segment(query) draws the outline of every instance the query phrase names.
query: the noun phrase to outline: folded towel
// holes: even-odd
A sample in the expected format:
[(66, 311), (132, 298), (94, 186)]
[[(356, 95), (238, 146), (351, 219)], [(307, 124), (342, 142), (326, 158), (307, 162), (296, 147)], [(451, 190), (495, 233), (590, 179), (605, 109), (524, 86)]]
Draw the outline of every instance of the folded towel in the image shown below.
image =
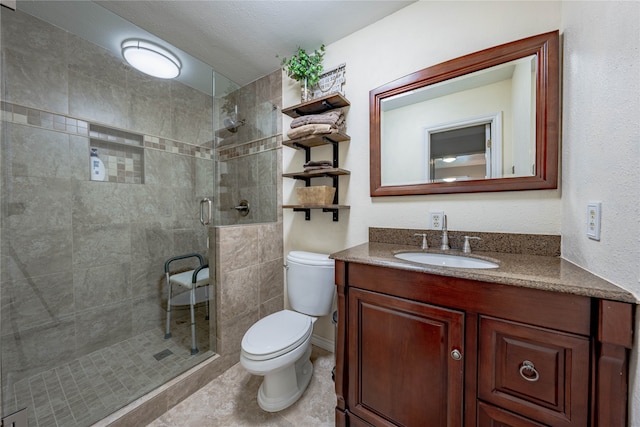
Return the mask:
[(323, 113), (317, 114), (306, 115), (298, 117), (293, 120), (290, 125), (291, 128), (295, 128), (306, 125), (311, 124), (327, 124), (334, 125), (338, 128), (344, 121), (344, 112), (340, 109), (334, 109)]
[(312, 135), (329, 134), (338, 132), (339, 129), (332, 125), (328, 124), (307, 124), (287, 131), (287, 136), (291, 139), (296, 139), (301, 138)]
[(331, 169), (334, 167), (331, 165), (322, 165), (318, 166), (305, 166), (304, 168), (304, 172), (327, 169)]
[(312, 161), (314, 160), (310, 161), (309, 161), (304, 164), (305, 167), (310, 166), (332, 166), (333, 164), (334, 163), (330, 160), (320, 160)]

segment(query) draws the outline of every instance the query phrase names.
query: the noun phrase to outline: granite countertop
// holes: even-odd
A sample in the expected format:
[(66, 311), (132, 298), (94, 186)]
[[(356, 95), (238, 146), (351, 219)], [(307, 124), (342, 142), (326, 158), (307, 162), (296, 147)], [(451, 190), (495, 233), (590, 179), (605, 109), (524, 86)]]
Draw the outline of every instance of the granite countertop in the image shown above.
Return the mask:
[(476, 251), (468, 255), (456, 250), (444, 251), (429, 249), (423, 252), (452, 254), (488, 260), (499, 264), (499, 268), (489, 269), (472, 269), (425, 265), (395, 258), (394, 254), (401, 252), (420, 252), (420, 248), (414, 245), (387, 243), (369, 242), (332, 254), (330, 257), (337, 260), (447, 276), (524, 287), (632, 303), (640, 303), (633, 294), (557, 256), (551, 256), (483, 251)]

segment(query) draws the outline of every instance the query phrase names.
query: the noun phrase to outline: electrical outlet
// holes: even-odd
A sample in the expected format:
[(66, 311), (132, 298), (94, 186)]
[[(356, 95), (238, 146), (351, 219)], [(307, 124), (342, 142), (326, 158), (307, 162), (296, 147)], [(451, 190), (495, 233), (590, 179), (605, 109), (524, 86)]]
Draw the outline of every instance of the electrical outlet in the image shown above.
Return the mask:
[(430, 212), (430, 229), (435, 230), (442, 230), (443, 228), (443, 222), (444, 214), (443, 210), (438, 212)]
[(601, 220), (601, 202), (589, 202), (587, 208), (587, 237), (591, 239), (599, 241), (600, 240)]

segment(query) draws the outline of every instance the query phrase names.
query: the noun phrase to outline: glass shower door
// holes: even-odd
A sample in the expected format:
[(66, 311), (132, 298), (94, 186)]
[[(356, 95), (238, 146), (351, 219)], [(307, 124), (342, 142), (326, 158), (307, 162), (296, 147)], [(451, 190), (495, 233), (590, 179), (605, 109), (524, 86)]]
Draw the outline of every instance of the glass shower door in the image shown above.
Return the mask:
[[(213, 95), (180, 82), (154, 79), (125, 66), (120, 57), (80, 36), (24, 11), (0, 8), (1, 90), (0, 116), (2, 199), (0, 238), (0, 351), (3, 416), (27, 407), (29, 425), (85, 426), (92, 424), (213, 355), (204, 303), (195, 307), (199, 354), (190, 355), (191, 335), (188, 306), (176, 306), (172, 312), (172, 339), (164, 339), (167, 299), (163, 263), (171, 256), (195, 251), (208, 257), (207, 230), (199, 221), (200, 199), (213, 197)], [(23, 2), (25, 8), (101, 8), (93, 2)], [(101, 173), (92, 175), (96, 161)], [(183, 269), (193, 267), (187, 263), (177, 266)]]

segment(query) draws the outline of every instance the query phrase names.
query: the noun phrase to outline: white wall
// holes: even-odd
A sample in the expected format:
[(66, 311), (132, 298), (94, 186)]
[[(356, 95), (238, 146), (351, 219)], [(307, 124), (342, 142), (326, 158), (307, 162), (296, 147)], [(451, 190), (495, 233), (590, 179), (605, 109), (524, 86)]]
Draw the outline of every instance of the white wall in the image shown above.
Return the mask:
[[(562, 257), (640, 296), (640, 9), (640, 2), (629, 2), (565, 2), (562, 9), (562, 28), (564, 39), (562, 186)], [(636, 326), (636, 339), (631, 372), (630, 426), (640, 426), (640, 380), (638, 376), (638, 338), (640, 327), (638, 322)], [(586, 238), (586, 206), (589, 201), (602, 201), (602, 229), (600, 242)], [(640, 322), (640, 311), (635, 320)]]
[[(567, 2), (563, 8), (564, 45), (563, 136), (563, 197), (562, 253), (564, 257), (589, 270), (633, 291), (640, 297), (640, 45), (640, 2)], [(602, 201), (602, 234), (599, 242), (588, 239), (585, 234), (586, 206), (589, 201)]]
[[(311, 221), (304, 221), (303, 214), (285, 211), (285, 250), (296, 249), (335, 251), (367, 241), (368, 226), (426, 228), (429, 210), (445, 210), (451, 229), (559, 234), (561, 230), (561, 209), (560, 190), (489, 193), (470, 195), (442, 195), (371, 198), (369, 194), (369, 90), (423, 68), (469, 53), (510, 41), (557, 29), (560, 25), (560, 2), (441, 2), (424, 1), (415, 3), (380, 21), (328, 46), (325, 58), (325, 69), (346, 62), (346, 95), (351, 103), (347, 118), (350, 142), (341, 144), (341, 166), (351, 171), (351, 175), (341, 179), (340, 201), (351, 206), (350, 211), (341, 212), (340, 222), (332, 223), (330, 214), (313, 211)], [(283, 157), (285, 171), (299, 170), (304, 162), (303, 153), (286, 148)], [(283, 106), (299, 102), (299, 87), (285, 76)], [(285, 180), (283, 197), (285, 203), (293, 199), (293, 181)], [(325, 158), (326, 154), (320, 149), (314, 149), (313, 158)]]
[(507, 163), (508, 158), (505, 153), (505, 171), (511, 172), (508, 168), (508, 164), (513, 164), (515, 175), (518, 176), (533, 174), (532, 165), (535, 164), (536, 155), (535, 151), (536, 147), (535, 129), (536, 105), (536, 96), (528, 96), (532, 93), (535, 94), (536, 86), (536, 73), (532, 69), (531, 60), (519, 62), (513, 74), (513, 93), (512, 98), (513, 122), (511, 139), (513, 143), (514, 150), (511, 156), (511, 162)]
[[(510, 156), (513, 150), (513, 140), (511, 136), (512, 122), (512, 81), (509, 79), (475, 88), (461, 91), (384, 112), (384, 125), (381, 130), (381, 138), (392, 143), (385, 143), (381, 148), (382, 175), (381, 180), (383, 185), (398, 185), (429, 182), (429, 158), (427, 154), (427, 145), (426, 130), (445, 125), (451, 125), (470, 119), (502, 112), (503, 143)], [(502, 163), (496, 167), (502, 174)], [(509, 174), (512, 162), (509, 158)], [(526, 151), (528, 155), (529, 148), (527, 143)], [(482, 177), (485, 172), (482, 167)]]
[[(326, 70), (346, 62), (346, 97), (352, 102), (346, 119), (351, 142), (341, 143), (341, 167), (352, 171), (350, 176), (340, 178), (340, 202), (351, 206), (351, 210), (341, 211), (339, 222), (332, 222), (331, 214), (312, 210), (311, 221), (304, 221), (304, 214), (284, 210), (284, 252), (291, 250), (307, 250), (330, 253), (368, 241), (368, 226), (427, 229), (429, 211), (442, 210), (447, 214), (449, 228), (455, 230), (517, 232), (547, 234), (561, 234), (561, 190), (371, 198), (369, 191), (369, 91), (383, 84), (416, 71), (462, 55), (541, 33), (559, 29), (561, 4), (557, 2), (443, 2), (422, 1), (413, 4), (386, 18), (328, 46), (324, 62)], [(283, 152), (283, 171), (290, 172), (301, 170), (305, 158), (302, 152), (284, 147)], [(289, 106), (300, 102), (299, 84), (283, 76), (283, 106)], [(304, 184), (285, 178), (283, 185), (283, 204), (296, 201), (294, 187)], [(323, 319), (316, 323), (315, 333), (333, 339), (333, 331), (329, 320)], [(330, 151), (318, 148), (313, 150), (313, 159), (330, 159)], [(283, 130), (288, 128), (289, 119), (285, 119)], [(323, 185), (322, 180), (314, 180), (314, 185)]]
[[(563, 257), (640, 296), (640, 63), (640, 2), (579, 2), (442, 2), (420, 1), (327, 47), (326, 69), (346, 61), (347, 67), (346, 94), (351, 103), (348, 119), (348, 132), (353, 139), (341, 149), (341, 166), (352, 171), (351, 177), (341, 179), (341, 202), (352, 206), (335, 224), (328, 213), (313, 212), (311, 221), (305, 222), (302, 213), (284, 212), (285, 251), (296, 249), (330, 252), (366, 242), (368, 226), (386, 227), (427, 228), (427, 213), (431, 210), (444, 210), (448, 216), (450, 228), (466, 230), (562, 234)], [(561, 30), (563, 55), (562, 146), (561, 189), (545, 191), (370, 198), (369, 193), (369, 90), (420, 69), (484, 48), (556, 29)], [(587, 201), (603, 202), (602, 238), (599, 243), (585, 238)], [(640, 426), (640, 381), (637, 374), (638, 356), (635, 350), (631, 371), (631, 426)], [(285, 148), (283, 166), (285, 171), (298, 171), (304, 161), (303, 154)], [(285, 77), (283, 105), (299, 103), (299, 87)], [(329, 322), (318, 322), (317, 333), (332, 338)], [(284, 180), (284, 202), (293, 197), (293, 183)], [(327, 154), (320, 150), (313, 155), (324, 158)]]

